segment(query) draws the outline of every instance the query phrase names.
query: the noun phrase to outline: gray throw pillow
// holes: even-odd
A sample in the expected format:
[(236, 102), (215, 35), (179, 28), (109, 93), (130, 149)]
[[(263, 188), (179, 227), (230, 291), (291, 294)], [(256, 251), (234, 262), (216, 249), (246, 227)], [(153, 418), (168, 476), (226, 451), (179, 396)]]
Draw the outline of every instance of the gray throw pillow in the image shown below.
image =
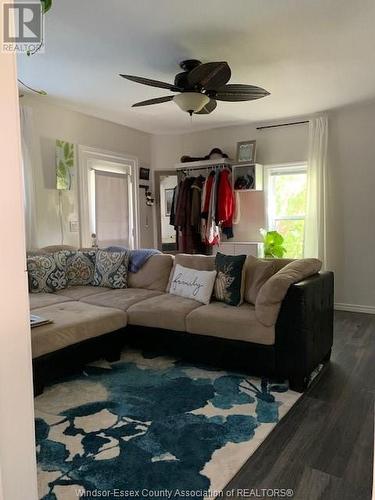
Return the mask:
[(56, 253), (31, 256), (27, 257), (27, 265), (29, 284), (29, 289), (31, 293), (50, 293), (67, 288), (66, 266), (67, 258), (67, 252), (54, 252)]
[(79, 286), (92, 285), (94, 281), (95, 268), (96, 254), (96, 250), (81, 250), (72, 252), (67, 256), (66, 273), (68, 286)]
[(129, 252), (125, 250), (120, 252), (116, 252), (103, 250), (98, 250), (96, 254), (96, 259), (94, 279), (94, 285), (96, 286), (107, 287), (116, 289), (127, 288), (127, 281), (129, 258)]

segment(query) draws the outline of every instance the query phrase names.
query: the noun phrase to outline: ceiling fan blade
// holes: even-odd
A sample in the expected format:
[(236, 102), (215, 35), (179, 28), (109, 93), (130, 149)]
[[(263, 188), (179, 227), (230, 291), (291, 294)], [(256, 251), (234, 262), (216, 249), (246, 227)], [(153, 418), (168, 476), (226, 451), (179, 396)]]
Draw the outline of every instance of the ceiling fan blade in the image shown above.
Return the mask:
[(217, 104), (216, 100), (212, 99), (210, 99), (210, 101), (198, 112), (193, 114), (210, 114), (216, 108)]
[(138, 107), (152, 105), (167, 102), (173, 100), (174, 96), (172, 95), (170, 96), (165, 96), (157, 98), (155, 98), (139, 102), (136, 103), (131, 106), (133, 107)]
[(128, 80), (138, 83), (154, 87), (166, 89), (173, 91), (180, 91), (181, 89), (171, 84), (151, 79), (136, 76), (120, 74), (120, 76)]
[(231, 102), (253, 100), (268, 96), (270, 93), (262, 88), (250, 85), (240, 84), (230, 84), (221, 87), (217, 89), (216, 94), (214, 98), (220, 101), (233, 101)]
[(227, 62), (210, 62), (199, 65), (188, 73), (188, 81), (190, 86), (203, 88), (206, 90), (214, 90), (226, 84), (230, 80), (231, 74), (230, 68)]

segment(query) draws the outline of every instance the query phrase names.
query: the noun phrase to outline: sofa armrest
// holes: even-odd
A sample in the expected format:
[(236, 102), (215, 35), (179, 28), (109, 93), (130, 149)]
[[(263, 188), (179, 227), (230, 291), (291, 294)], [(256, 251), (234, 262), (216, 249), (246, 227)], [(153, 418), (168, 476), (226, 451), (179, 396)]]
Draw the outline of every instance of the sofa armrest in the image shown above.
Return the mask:
[(275, 329), (275, 343), (277, 371), (284, 376), (288, 377), (296, 389), (303, 389), (306, 384), (311, 373), (322, 361), (329, 358), (333, 340), (334, 277), (332, 272), (321, 272), (290, 286), (282, 304)]

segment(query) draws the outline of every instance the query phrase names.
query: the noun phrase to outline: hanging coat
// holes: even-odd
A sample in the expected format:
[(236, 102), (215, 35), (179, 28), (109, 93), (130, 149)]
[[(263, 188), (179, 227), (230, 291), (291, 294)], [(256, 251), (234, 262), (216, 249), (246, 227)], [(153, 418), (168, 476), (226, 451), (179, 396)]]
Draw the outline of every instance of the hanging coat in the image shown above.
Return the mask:
[(177, 186), (174, 188), (172, 202), (170, 212), (170, 219), (169, 221), (170, 225), (175, 226), (175, 222), (176, 208), (178, 193), (178, 188)]
[(202, 206), (201, 219), (201, 240), (206, 243), (207, 240), (206, 235), (208, 215), (212, 188), (214, 182), (215, 174), (214, 172), (211, 172), (207, 179), (203, 190), (204, 194), (201, 205)]
[(235, 201), (232, 186), (230, 180), (230, 173), (228, 169), (225, 169), (220, 172), (217, 201), (216, 220), (218, 224), (221, 224), (222, 232), (229, 238), (233, 238), (233, 218), (235, 210)]
[(191, 187), (192, 192), (191, 201), (191, 208), (190, 221), (191, 225), (196, 229), (194, 230), (199, 230), (201, 222), (201, 205), (202, 189), (206, 179), (202, 176), (198, 176), (194, 181)]
[(211, 191), (211, 194), (209, 202), (209, 206), (207, 222), (206, 235), (206, 240), (208, 244), (212, 246), (216, 245), (220, 243), (220, 233), (218, 225), (216, 222), (216, 210), (218, 195), (218, 188), (220, 173), (218, 170), (214, 175)]
[(181, 181), (179, 188), (179, 191), (176, 210), (175, 221), (175, 226), (181, 228), (186, 226), (189, 221), (190, 225), (190, 218), (186, 217), (188, 212), (190, 215), (191, 207), (191, 193), (190, 189), (193, 182), (194, 182), (194, 178), (188, 177)]

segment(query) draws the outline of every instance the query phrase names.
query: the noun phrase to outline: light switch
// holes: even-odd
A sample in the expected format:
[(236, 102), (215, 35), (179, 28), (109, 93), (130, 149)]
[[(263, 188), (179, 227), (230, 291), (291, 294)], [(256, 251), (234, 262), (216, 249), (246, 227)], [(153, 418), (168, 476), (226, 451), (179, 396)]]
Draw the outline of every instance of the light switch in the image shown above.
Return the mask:
[(70, 232), (79, 232), (79, 221), (70, 221)]

